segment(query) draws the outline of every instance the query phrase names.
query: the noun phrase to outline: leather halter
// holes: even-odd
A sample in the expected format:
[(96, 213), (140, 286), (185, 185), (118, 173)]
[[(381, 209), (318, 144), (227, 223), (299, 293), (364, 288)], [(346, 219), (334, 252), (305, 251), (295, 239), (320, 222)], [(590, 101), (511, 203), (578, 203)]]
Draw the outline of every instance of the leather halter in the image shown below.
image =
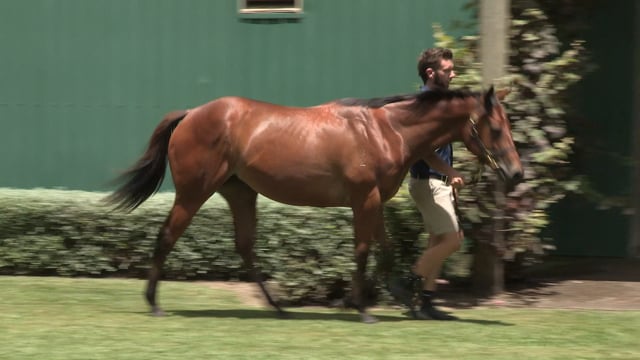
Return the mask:
[(471, 135), (477, 142), (483, 153), (485, 160), (492, 170), (499, 172), (499, 167), (495, 158), (495, 156), (491, 150), (486, 147), (479, 135), (477, 127), (477, 121), (471, 116), (469, 117), (469, 122), (472, 124)]

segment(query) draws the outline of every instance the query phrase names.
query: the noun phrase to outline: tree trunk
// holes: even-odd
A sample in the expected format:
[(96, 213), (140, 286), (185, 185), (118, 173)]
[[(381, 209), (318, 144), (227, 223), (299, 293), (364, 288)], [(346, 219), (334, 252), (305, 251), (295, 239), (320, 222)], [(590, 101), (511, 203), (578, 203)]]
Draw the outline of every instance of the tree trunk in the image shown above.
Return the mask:
[(474, 248), (473, 267), (472, 277), (474, 294), (481, 296), (492, 296), (501, 293), (504, 289), (504, 263), (501, 256), (499, 256), (493, 244), (486, 242), (477, 242)]
[[(476, 243), (474, 257), (472, 280), (475, 292), (484, 296), (490, 296), (502, 292), (504, 288), (504, 263), (502, 257), (505, 242), (504, 235), (504, 215), (505, 197), (504, 185), (496, 180), (494, 193), (495, 207), (491, 234), (484, 234)], [(480, 52), (482, 64), (483, 85), (487, 87), (496, 79), (504, 75), (508, 62), (509, 46), (510, 0), (480, 0)]]
[(494, 184), (494, 197), (495, 207), (493, 211), (493, 220), (490, 234), (484, 234), (487, 238), (478, 240), (475, 247), (473, 265), (473, 275), (472, 275), (474, 290), (478, 295), (485, 296), (492, 296), (501, 293), (504, 289), (505, 270), (503, 256), (505, 248), (505, 216), (504, 211), (506, 204), (506, 191), (505, 184), (497, 179)]

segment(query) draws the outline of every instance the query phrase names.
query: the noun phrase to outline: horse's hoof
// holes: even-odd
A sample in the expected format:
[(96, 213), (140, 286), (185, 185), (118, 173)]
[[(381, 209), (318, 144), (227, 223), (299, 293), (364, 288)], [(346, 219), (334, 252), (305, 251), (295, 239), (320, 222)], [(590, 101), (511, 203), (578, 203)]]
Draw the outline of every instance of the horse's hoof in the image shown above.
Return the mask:
[(151, 312), (151, 315), (155, 317), (161, 317), (166, 316), (166, 314), (162, 309), (158, 308), (153, 308)]
[(277, 317), (280, 319), (290, 319), (291, 317), (290, 313), (283, 310), (278, 310), (277, 313)]
[(363, 323), (369, 324), (373, 324), (378, 322), (378, 319), (375, 317), (371, 315), (366, 313), (363, 313), (359, 315), (361, 315), (361, 319)]
[(332, 301), (331, 301), (329, 305), (329, 307), (333, 308), (337, 308), (343, 310), (347, 309), (347, 305), (345, 300), (343, 299), (336, 299)]

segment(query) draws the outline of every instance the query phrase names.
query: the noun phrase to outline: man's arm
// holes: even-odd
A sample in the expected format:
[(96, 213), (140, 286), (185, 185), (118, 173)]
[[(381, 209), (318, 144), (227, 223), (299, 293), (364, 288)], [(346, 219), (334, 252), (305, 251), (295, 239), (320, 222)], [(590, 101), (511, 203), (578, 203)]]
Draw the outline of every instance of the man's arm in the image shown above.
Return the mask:
[(424, 159), (431, 168), (448, 177), (451, 185), (457, 188), (464, 186), (464, 181), (461, 174), (443, 160), (438, 154), (434, 152), (426, 156)]

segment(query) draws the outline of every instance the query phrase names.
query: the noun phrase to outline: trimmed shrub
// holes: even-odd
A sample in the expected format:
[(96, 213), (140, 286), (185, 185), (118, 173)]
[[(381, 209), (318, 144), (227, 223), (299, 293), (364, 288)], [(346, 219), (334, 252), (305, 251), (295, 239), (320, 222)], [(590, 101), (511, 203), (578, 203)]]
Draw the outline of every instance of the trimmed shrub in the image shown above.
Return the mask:
[[(101, 201), (107, 194), (76, 191), (35, 189), (31, 190), (0, 189), (0, 205), (3, 215), (0, 219), (0, 275), (42, 275), (106, 277), (111, 276), (146, 278), (157, 234), (173, 202), (173, 193), (158, 193), (132, 213), (114, 212)], [(258, 202), (257, 264), (265, 276), (278, 290), (278, 298), (286, 303), (324, 303), (349, 291), (351, 276), (354, 270), (352, 216), (349, 208), (319, 208), (286, 206), (261, 197)], [(203, 206), (168, 258), (164, 268), (164, 279), (249, 280), (239, 255), (235, 252), (231, 214), (225, 201), (216, 195)], [(386, 205), (388, 235), (394, 246), (395, 269), (407, 270), (421, 249), (421, 221), (416, 209), (407, 197), (404, 187), (397, 196)], [(381, 256), (378, 246), (374, 246), (369, 262), (368, 274), (372, 275), (371, 292), (376, 295), (385, 294), (375, 260)]]

